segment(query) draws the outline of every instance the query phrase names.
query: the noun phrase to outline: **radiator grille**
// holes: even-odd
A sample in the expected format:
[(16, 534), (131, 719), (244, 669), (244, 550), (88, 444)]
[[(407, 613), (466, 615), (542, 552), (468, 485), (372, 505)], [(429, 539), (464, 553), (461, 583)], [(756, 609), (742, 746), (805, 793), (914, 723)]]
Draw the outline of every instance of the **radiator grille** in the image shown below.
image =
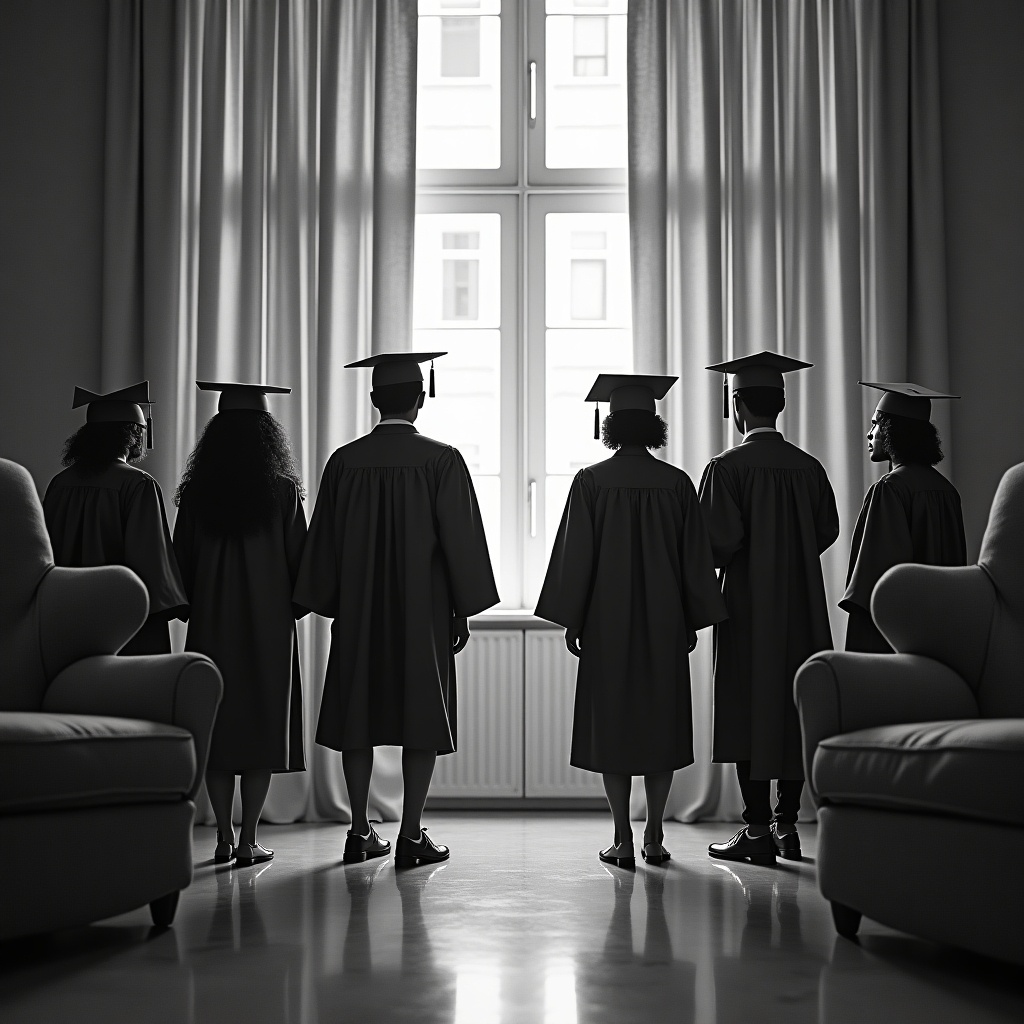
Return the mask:
[(476, 630), (466, 649), (457, 656), (458, 702), (458, 752), (438, 758), (429, 795), (433, 797), (521, 797), (523, 793), (523, 635), (521, 630)]
[(562, 631), (532, 630), (526, 633), (526, 673), (525, 718), (527, 723), (525, 753), (525, 796), (530, 797), (603, 797), (603, 786), (600, 774), (583, 771), (570, 766), (569, 759), (577, 661), (565, 648)]

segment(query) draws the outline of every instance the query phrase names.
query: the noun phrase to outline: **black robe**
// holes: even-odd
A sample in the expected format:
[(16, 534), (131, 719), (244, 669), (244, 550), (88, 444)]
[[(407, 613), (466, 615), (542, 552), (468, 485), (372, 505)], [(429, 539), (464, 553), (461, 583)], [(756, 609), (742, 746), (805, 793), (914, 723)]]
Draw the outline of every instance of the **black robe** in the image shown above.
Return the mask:
[(449, 754), (457, 747), (457, 711), (453, 619), (473, 615), (498, 602), (482, 521), (468, 468), (458, 450), (420, 434), (411, 424), (385, 425), (335, 451), (324, 470), (294, 593), (294, 602), (333, 619), (332, 640), (316, 735), (317, 743), (338, 750), (394, 744)]
[(910, 464), (895, 468), (869, 488), (859, 514), (852, 543), (846, 591), (839, 605), (850, 614), (846, 640), (846, 651), (892, 653), (891, 647), (874, 624), (870, 610), (870, 597), (876, 583), (889, 568), (902, 563), (915, 563), (940, 566), (963, 566), (967, 564), (967, 551), (960, 497), (955, 487), (931, 466)]
[(277, 492), (279, 514), (269, 526), (241, 536), (228, 538), (209, 532), (197, 516), (187, 489), (183, 495), (174, 530), (174, 546), (190, 605), (185, 649), (205, 654), (215, 661), (224, 680), (224, 693), (213, 729), (208, 768), (236, 772), (251, 769), (269, 769), (276, 772), (305, 770), (301, 682), (295, 620), (308, 610), (293, 607), (291, 598), (306, 535), (306, 521), (296, 485), (286, 478), (279, 478)]
[(630, 447), (576, 474), (557, 533), (536, 614), (581, 634), (581, 654), (577, 677), (570, 764), (589, 771), (639, 775), (671, 771), (693, 763), (692, 718), (688, 650), (694, 631), (723, 619), (726, 613), (715, 575), (707, 532), (692, 483), (684, 472), (658, 460), (641, 448)]
[(803, 779), (800, 726), (793, 696), (795, 670), (811, 655), (833, 647), (819, 555), (839, 537), (839, 519), (834, 495), (824, 469), (817, 460), (772, 431), (749, 434), (740, 445), (712, 459), (704, 472), (699, 491), (729, 617), (715, 628), (713, 761), (720, 762), (750, 761), (752, 779)]
[(187, 599), (174, 555), (159, 483), (146, 472), (118, 460), (93, 470), (75, 464), (51, 479), (43, 499), (44, 514), (53, 549), (55, 564), (67, 567), (89, 567), (118, 564), (130, 568), (143, 580), (149, 595), (149, 618), (119, 653), (126, 655), (171, 653), (168, 621), (187, 611)]

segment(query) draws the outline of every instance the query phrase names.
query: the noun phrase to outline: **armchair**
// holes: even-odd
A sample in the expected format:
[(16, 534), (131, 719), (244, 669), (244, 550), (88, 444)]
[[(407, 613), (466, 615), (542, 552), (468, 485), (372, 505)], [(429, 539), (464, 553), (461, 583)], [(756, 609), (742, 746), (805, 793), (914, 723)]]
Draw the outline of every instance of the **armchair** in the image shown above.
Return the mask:
[(806, 776), (819, 811), (818, 886), (831, 903), (837, 931), (852, 938), (863, 916), (917, 935), (1024, 965), (1024, 889), (1015, 875), (1024, 855), (1024, 463), (1006, 472), (996, 493), (977, 566), (948, 568), (908, 564), (889, 569), (872, 592), (872, 616), (896, 654), (821, 653), (806, 661), (796, 675), (795, 692), (803, 733)]
[(149, 904), (155, 925), (171, 925), (181, 890), (191, 882), (194, 798), (201, 783), (222, 682), (214, 662), (198, 654), (114, 657), (146, 619), (149, 599), (144, 585), (132, 571), (120, 566), (74, 569), (55, 567), (40, 504), (30, 475), (19, 465), (0, 458), (0, 876), (4, 890), (0, 905), (0, 939), (88, 923)]

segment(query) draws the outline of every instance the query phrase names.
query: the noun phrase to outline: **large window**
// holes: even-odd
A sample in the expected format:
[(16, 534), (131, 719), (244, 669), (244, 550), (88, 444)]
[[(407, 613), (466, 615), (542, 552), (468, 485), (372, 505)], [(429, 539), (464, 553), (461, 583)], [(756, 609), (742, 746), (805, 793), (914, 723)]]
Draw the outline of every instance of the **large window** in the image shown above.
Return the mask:
[(460, 448), (474, 476), (504, 608), (532, 607), (538, 595), (553, 538), (572, 477), (578, 469), (610, 454), (592, 436), (593, 410), (583, 400), (597, 372), (629, 372), (632, 368), (629, 254), (625, 191), (626, 130), (625, 49), (627, 0), (420, 0), (414, 334), (415, 347), (449, 351), (436, 367), (438, 398), (427, 402), (419, 421), (421, 429)]

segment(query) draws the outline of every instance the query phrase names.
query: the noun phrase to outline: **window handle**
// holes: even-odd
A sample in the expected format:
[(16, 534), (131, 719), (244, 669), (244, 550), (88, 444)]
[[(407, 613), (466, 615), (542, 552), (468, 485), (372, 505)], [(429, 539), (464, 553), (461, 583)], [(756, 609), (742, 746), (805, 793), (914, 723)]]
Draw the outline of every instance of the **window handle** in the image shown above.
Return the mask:
[(537, 116), (537, 62), (532, 60), (528, 62), (528, 115), (530, 128), (535, 127)]
[(537, 535), (537, 481), (530, 479), (528, 489), (529, 522), (530, 524), (530, 537), (534, 539)]

